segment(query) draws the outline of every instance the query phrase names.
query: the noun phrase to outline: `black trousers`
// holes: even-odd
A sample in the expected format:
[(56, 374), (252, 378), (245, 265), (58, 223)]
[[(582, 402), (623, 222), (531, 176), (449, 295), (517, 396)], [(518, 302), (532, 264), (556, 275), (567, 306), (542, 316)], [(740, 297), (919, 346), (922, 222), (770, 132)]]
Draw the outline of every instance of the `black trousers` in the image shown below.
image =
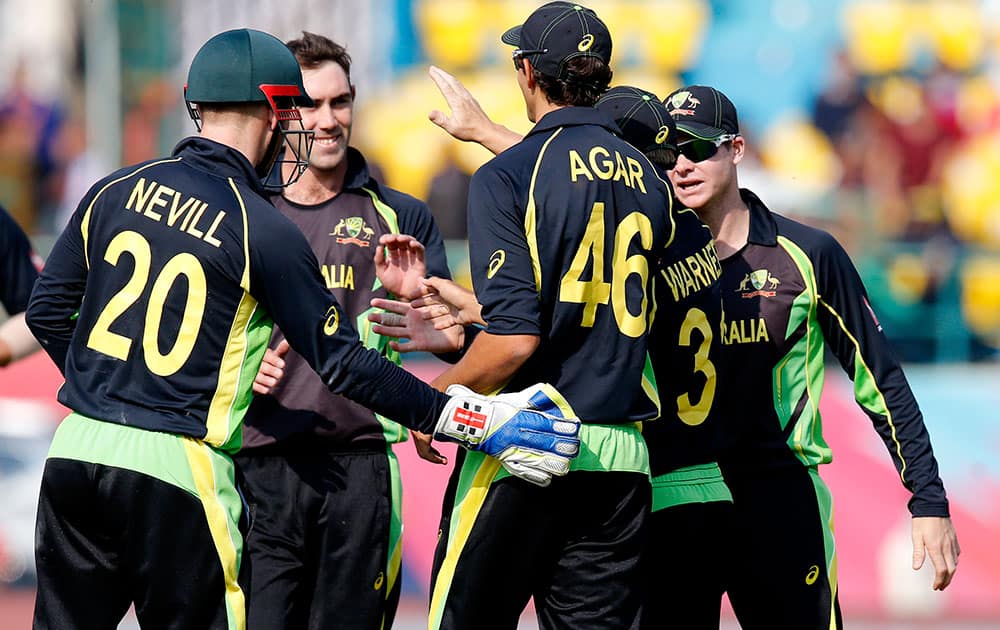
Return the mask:
[(391, 627), (399, 599), (400, 579), (388, 570), (393, 512), (390, 460), (387, 451), (334, 452), (297, 443), (241, 452), (235, 458), (244, 476), (254, 515), (254, 525), (246, 543), (253, 567), (251, 601), (247, 630), (311, 629), (372, 630)]
[(643, 559), (643, 571), (646, 590), (642, 626), (643, 630), (718, 630), (720, 623), (721, 600), (726, 587), (730, 565), (732, 561), (734, 504), (726, 501), (678, 505), (654, 512), (650, 517), (647, 546)]
[[(227, 629), (236, 618), (241, 622), (249, 568), (243, 562), (236, 583), (227, 584), (226, 573), (239, 565), (239, 546), (213, 539), (209, 520), (219, 518), (220, 512), (189, 491), (149, 475), (128, 469), (53, 457), (46, 462), (41, 487), (36, 528), (36, 558), (38, 585), (33, 627), (37, 630), (114, 630), (133, 602), (142, 630), (175, 629)], [(216, 522), (217, 533), (235, 525)], [(240, 532), (246, 532), (246, 518), (239, 523)], [(231, 487), (224, 493), (232, 497)]]
[(832, 527), (832, 500), (816, 469), (802, 466), (787, 466), (771, 470), (749, 471), (728, 469), (723, 465), (723, 472), (733, 496), (736, 515), (734, 552), (731, 559), (728, 587), (730, 601), (743, 630), (770, 630), (787, 628), (798, 630), (826, 630), (843, 627), (837, 594), (836, 556)]
[[(514, 630), (529, 599), (533, 597), (541, 630), (622, 630), (639, 627), (642, 599), (640, 556), (642, 551), (651, 493), (647, 475), (637, 473), (574, 471), (544, 489), (512, 476), (491, 484), (481, 508), (475, 513), (457, 503), (443, 522), (437, 557), (430, 627), (451, 630)], [(465, 539), (459, 548), (449, 545), (449, 528)], [(451, 562), (447, 553), (459, 553)]]

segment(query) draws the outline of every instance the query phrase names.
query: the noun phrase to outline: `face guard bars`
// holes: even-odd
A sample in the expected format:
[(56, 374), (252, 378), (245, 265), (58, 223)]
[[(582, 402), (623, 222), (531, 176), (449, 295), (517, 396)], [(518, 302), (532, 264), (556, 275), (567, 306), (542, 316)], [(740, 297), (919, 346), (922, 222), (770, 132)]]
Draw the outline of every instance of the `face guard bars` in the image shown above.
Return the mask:
[[(296, 85), (277, 85), (263, 84), (259, 86), (278, 120), (277, 131), (280, 135), (282, 142), (274, 143), (274, 154), (268, 170), (269, 175), (276, 171), (278, 176), (277, 188), (283, 188), (295, 183), (308, 168), (310, 154), (313, 146), (314, 132), (310, 130), (305, 130), (301, 121), (301, 114), (292, 99), (303, 95)], [(267, 176), (267, 184), (273, 187), (272, 178)]]
[[(264, 159), (257, 169), (267, 187), (280, 189), (295, 183), (307, 169), (313, 144), (314, 132), (310, 130), (305, 130), (301, 122), (301, 114), (291, 99), (301, 96), (299, 88), (293, 85), (277, 85), (263, 84), (259, 86), (278, 122), (276, 133), (269, 145)], [(198, 131), (202, 129), (200, 112), (196, 106), (185, 98), (187, 110)], [(278, 183), (274, 183), (272, 175), (276, 171), (278, 175)], [(286, 172), (285, 163), (290, 165)]]

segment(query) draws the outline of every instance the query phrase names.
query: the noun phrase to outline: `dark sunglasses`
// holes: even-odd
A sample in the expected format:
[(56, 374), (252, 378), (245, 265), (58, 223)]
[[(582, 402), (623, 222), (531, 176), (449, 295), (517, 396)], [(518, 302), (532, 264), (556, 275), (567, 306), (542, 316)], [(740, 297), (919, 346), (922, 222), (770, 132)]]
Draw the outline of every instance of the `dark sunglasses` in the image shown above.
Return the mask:
[(714, 156), (722, 144), (731, 141), (737, 137), (735, 134), (725, 134), (713, 140), (707, 140), (696, 138), (682, 142), (677, 145), (677, 150), (679, 154), (684, 156), (689, 160), (693, 162), (700, 162), (708, 159)]
[(546, 49), (515, 49), (512, 53), (513, 64), (516, 71), (520, 71), (522, 66), (522, 60), (524, 56), (535, 54), (543, 54), (549, 51)]

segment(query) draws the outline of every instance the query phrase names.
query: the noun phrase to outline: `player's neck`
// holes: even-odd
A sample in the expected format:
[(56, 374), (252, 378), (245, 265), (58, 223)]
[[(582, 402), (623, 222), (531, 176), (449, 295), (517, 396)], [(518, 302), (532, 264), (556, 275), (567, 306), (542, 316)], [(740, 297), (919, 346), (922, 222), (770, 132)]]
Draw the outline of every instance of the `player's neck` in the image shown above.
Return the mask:
[(746, 245), (749, 234), (749, 209), (740, 196), (738, 187), (734, 181), (734, 185), (727, 189), (726, 194), (716, 202), (708, 205), (699, 211), (699, 215), (704, 223), (710, 228), (715, 238), (716, 249), (720, 259), (724, 259), (736, 253)]
[(214, 125), (206, 123), (199, 133), (200, 137), (228, 146), (242, 154), (255, 166), (262, 158), (263, 154), (259, 139), (260, 135), (257, 129), (250, 129), (226, 125)]
[(319, 171), (311, 167), (306, 170), (298, 181), (285, 189), (283, 196), (293, 202), (303, 205), (316, 205), (330, 200), (337, 196), (343, 190), (347, 171), (347, 160), (343, 159), (334, 169), (326, 171)]

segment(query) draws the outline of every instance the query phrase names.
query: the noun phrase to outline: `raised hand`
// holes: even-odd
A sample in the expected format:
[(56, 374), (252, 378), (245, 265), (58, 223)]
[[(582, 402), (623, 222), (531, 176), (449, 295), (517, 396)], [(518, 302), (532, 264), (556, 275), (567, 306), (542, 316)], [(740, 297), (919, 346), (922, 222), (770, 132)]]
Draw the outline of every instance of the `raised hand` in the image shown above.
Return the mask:
[(435, 66), (430, 66), (429, 75), (445, 99), (451, 112), (450, 116), (439, 110), (432, 110), (428, 116), (431, 121), (459, 140), (476, 142), (495, 154), (499, 153), (520, 141), (522, 137), (509, 129), (492, 121), (478, 102), (461, 82), (451, 74)]
[(283, 377), (283, 372), (285, 365), (284, 359), (290, 348), (288, 341), (283, 338), (275, 349), (267, 348), (252, 387), (254, 394), (265, 395), (270, 393)]
[(374, 261), (377, 276), (389, 293), (406, 300), (411, 300), (420, 296), (423, 292), (420, 281), (426, 274), (425, 247), (412, 236), (399, 234), (387, 234), (381, 236), (375, 252)]

